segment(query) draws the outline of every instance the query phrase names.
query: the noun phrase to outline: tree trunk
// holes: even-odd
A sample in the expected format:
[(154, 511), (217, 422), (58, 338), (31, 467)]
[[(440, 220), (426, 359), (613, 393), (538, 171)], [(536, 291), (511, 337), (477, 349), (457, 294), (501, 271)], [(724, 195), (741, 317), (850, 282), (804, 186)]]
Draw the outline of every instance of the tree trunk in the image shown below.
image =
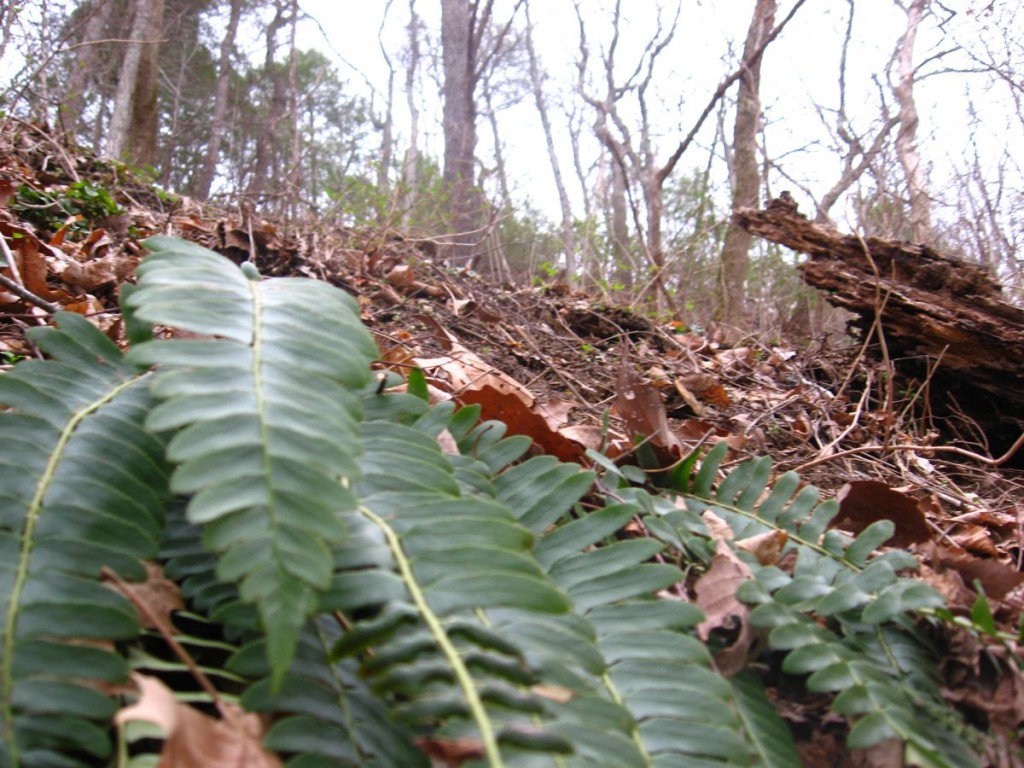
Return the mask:
[(468, 266), (474, 257), (473, 239), (478, 238), (479, 216), (477, 196), (474, 192), (474, 162), (476, 143), (476, 104), (474, 99), (476, 54), (473, 45), (473, 17), (470, 0), (442, 0), (442, 55), (444, 76), (443, 93), (443, 127), (445, 148), (443, 177), (450, 196), (451, 219), (449, 229), (454, 238), (448, 250), (448, 257), (451, 263)]
[[(495, 173), (497, 175), (500, 198), (500, 210), (509, 212), (513, 208), (510, 189), (497, 116), (493, 100), (493, 91), (488, 78), (484, 77), (482, 88), (488, 125), (490, 129), (494, 145)], [(483, 186), (484, 179), (482, 177), (480, 186)]]
[(393, 212), (389, 209), (393, 207), (397, 201), (392, 197), (390, 174), (394, 160), (395, 148), (394, 129), (395, 69), (382, 36), (390, 11), (390, 2), (385, 8), (378, 34), (378, 47), (388, 69), (387, 89), (384, 115), (382, 119), (377, 117), (372, 108), (372, 101), (370, 111), (372, 123), (375, 129), (380, 131), (381, 140), (379, 160), (376, 164), (376, 182), (378, 199), (388, 198), (388, 205), (378, 203), (376, 213), (377, 221), (380, 226), (385, 226), (390, 223)]
[(286, 8), (282, 5), (282, 0), (277, 0), (274, 17), (268, 25), (265, 32), (266, 50), (264, 65), (265, 76), (270, 80), (269, 99), (264, 106), (265, 116), (256, 138), (255, 156), (252, 163), (252, 169), (246, 189), (246, 195), (253, 200), (260, 199), (269, 183), (276, 157), (280, 154), (277, 132), (280, 121), (284, 115), (287, 102), (286, 86), (285, 79), (288, 73), (276, 63), (277, 33), (287, 22)]
[(130, 7), (133, 21), (129, 35), (131, 41), (127, 44), (118, 79), (118, 84), (112, 117), (107, 139), (105, 152), (107, 156), (119, 160), (124, 159), (131, 150), (131, 131), (133, 123), (134, 106), (133, 101), (137, 92), (143, 55), (144, 41), (150, 28), (150, 14), (155, 10), (154, 6), (163, 0), (133, 0)]
[(146, 15), (147, 23), (145, 34), (146, 44), (142, 47), (132, 104), (129, 153), (133, 163), (139, 166), (154, 166), (158, 161), (158, 145), (159, 113), (157, 105), (158, 91), (160, 41), (162, 36), (165, 4), (164, 0), (148, 0), (149, 10)]
[(612, 178), (609, 196), (609, 235), (613, 259), (612, 271), (614, 283), (631, 292), (634, 285), (634, 267), (630, 244), (627, 210), (625, 174), (620, 164), (612, 157), (611, 162)]
[(409, 46), (409, 57), (407, 62), (405, 87), (407, 103), (410, 115), (410, 130), (409, 145), (403, 158), (402, 177), (401, 215), (403, 224), (408, 227), (412, 219), (419, 186), (418, 172), (419, 156), (418, 147), (419, 101), (416, 83), (420, 57), (419, 40), (419, 33), (422, 23), (415, 9), (415, 0), (409, 0), (410, 21), (408, 26)]
[(899, 106), (899, 128), (896, 139), (896, 150), (906, 177), (910, 203), (911, 238), (916, 242), (923, 243), (931, 239), (932, 230), (930, 214), (930, 203), (925, 176), (917, 146), (917, 129), (919, 120), (913, 93), (914, 78), (913, 54), (917, 32), (930, 0), (913, 0), (906, 8), (907, 25), (897, 51), (898, 83), (894, 90)]
[(577, 268), (576, 259), (576, 242), (571, 205), (562, 175), (559, 159), (554, 145), (553, 132), (548, 112), (542, 77), (532, 39), (532, 23), (529, 12), (529, 2), (525, 6), (527, 29), (525, 39), (529, 63), (530, 81), (534, 99), (544, 133), (549, 162), (551, 166), (560, 202), (562, 236), (565, 255), (566, 282), (572, 286)]
[[(757, 206), (759, 197), (761, 179), (757, 155), (757, 139), (760, 117), (759, 85), (764, 43), (772, 29), (777, 5), (776, 0), (757, 0), (744, 47), (744, 70), (740, 77), (733, 145), (734, 151), (734, 163), (732, 205), (733, 210)], [(725, 236), (719, 271), (719, 292), (716, 319), (725, 326), (742, 327), (747, 271), (752, 237), (749, 232), (734, 224), (730, 224)]]
[(85, 95), (90, 86), (95, 82), (95, 73), (99, 66), (102, 58), (98, 46), (94, 42), (110, 36), (110, 28), (112, 20), (114, 3), (110, 0), (98, 0), (88, 6), (83, 6), (83, 11), (88, 15), (83, 25), (81, 34), (77, 39), (78, 44), (82, 46), (75, 54), (77, 58), (76, 65), (70, 68), (64, 97), (58, 108), (63, 129), (68, 137), (76, 138), (81, 127), (81, 121), (86, 102)]
[(227, 118), (229, 98), (229, 88), (232, 71), (232, 59), (237, 31), (239, 26), (243, 0), (231, 0), (228, 22), (220, 47), (217, 78), (214, 102), (214, 111), (211, 123), (209, 140), (207, 146), (202, 167), (195, 186), (194, 193), (200, 199), (208, 198), (217, 169), (220, 151), (227, 128)]
[(288, 121), (289, 149), (287, 172), (287, 208), (288, 216), (297, 219), (302, 187), (301, 130), (299, 123), (299, 110), (297, 77), (298, 57), (296, 38), (299, 9), (298, 0), (291, 0), (289, 8), (290, 21), (289, 32), (288, 88), (287, 100), (288, 108), (286, 117)]

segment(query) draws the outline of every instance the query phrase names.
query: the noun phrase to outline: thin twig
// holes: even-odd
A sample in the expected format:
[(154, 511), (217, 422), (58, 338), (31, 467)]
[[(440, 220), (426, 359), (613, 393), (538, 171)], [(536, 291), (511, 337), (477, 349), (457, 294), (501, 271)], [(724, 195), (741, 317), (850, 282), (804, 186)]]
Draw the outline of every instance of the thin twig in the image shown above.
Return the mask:
[(871, 383), (870, 378), (871, 374), (869, 370), (868, 375), (868, 380), (859, 400), (853, 416), (849, 425), (843, 430), (830, 442), (826, 445), (821, 447), (818, 454), (818, 459), (823, 459), (836, 455), (827, 453), (836, 446), (859, 425), (861, 416), (868, 396), (869, 396)]
[(926, 453), (938, 453), (943, 452), (954, 453), (975, 460), (988, 466), (1001, 466), (1011, 459), (1014, 455), (1024, 444), (1024, 433), (1022, 433), (1008, 450), (1001, 456), (994, 459), (954, 446), (925, 446), (914, 444), (876, 445), (852, 448), (826, 457), (821, 457), (810, 461), (796, 467), (795, 471), (799, 472), (831, 460), (858, 454), (880, 451), (908, 450)]
[(4, 275), (0, 275), (0, 285), (25, 300), (43, 309), (51, 314), (55, 314), (61, 311), (61, 307), (38, 296)]
[(136, 609), (154, 626), (177, 656), (188, 668), (195, 679), (211, 699), (224, 720), (236, 723), (236, 716), (232, 709), (225, 705), (220, 694), (189, 653), (174, 636), (172, 629), (163, 617), (153, 611), (150, 606), (136, 596), (130, 585), (123, 581), (118, 574), (108, 567), (104, 565), (101, 569), (101, 575), (111, 582), (113, 586), (131, 602)]

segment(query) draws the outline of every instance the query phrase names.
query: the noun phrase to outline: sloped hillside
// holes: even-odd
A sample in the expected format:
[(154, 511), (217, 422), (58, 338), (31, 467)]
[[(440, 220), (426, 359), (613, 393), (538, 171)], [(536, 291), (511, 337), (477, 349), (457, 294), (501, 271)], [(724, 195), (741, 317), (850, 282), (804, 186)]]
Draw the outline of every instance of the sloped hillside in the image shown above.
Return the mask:
[[(0, 344), (8, 434), (28, 412), (46, 422), (42, 378), (56, 370), (25, 361), (50, 355), (66, 377), (88, 380), (122, 349), (135, 348), (108, 373), (112, 393), (135, 375), (129, 364), (160, 364), (168, 373), (148, 424), (155, 433), (197, 422), (216, 387), (175, 356), (176, 342), (233, 342), (234, 267), (161, 237), (177, 238), (222, 254), (259, 285), (278, 287), (292, 322), (277, 360), (300, 371), (372, 360), (377, 383), (352, 382), (351, 441), (409, 463), (363, 465), (365, 515), (401, 554), (418, 550), (441, 582), (461, 567), (491, 574), (464, 551), (522, 531), (522, 539), (492, 555), (537, 571), (533, 591), (510, 589), (523, 604), (445, 591), (447, 615), (425, 596), (434, 583), (396, 555), (395, 571), (413, 596), (394, 614), (380, 595), (345, 601), (371, 563), (340, 569), (349, 534), (381, 543), (355, 524), (317, 536), (304, 528), (289, 556), (317, 573), (293, 573), (297, 606), (268, 604), (245, 570), (248, 551), (209, 527), (201, 538), (222, 560), (216, 565), (192, 529), (203, 517), (169, 502), (160, 551), (150, 552), (149, 591), (130, 588), (106, 561), (103, 576), (144, 614), (144, 635), (95, 634), (133, 646), (130, 663), (150, 711), (121, 710), (119, 720), (160, 720), (154, 711), (191, 719), (163, 747), (181, 749), (199, 733), (255, 766), (329, 758), (345, 765), (498, 765), (507, 747), (509, 765), (527, 765), (535, 752), (570, 765), (602, 765), (601, 746), (622, 750), (621, 765), (671, 764), (692, 747), (710, 765), (783, 765), (796, 753), (805, 765), (1019, 765), (1024, 701), (1018, 643), (1024, 586), (1020, 472), (993, 464), (971, 422), (929, 412), (928, 381), (901, 380), (854, 339), (790, 340), (753, 335), (727, 346), (702, 331), (602, 303), (564, 284), (496, 285), (442, 263), (437, 242), (389, 230), (265, 221), (250, 205), (227, 211), (162, 192), (131, 171), (78, 153), (41, 127), (11, 120), (0, 131), (0, 233), (6, 267), (0, 271)], [(293, 658), (309, 661), (307, 598), (336, 623), (321, 637), (339, 671), (337, 699), (362, 707), (349, 729), (366, 737), (351, 754), (317, 739), (320, 710), (305, 702)], [(98, 733), (113, 715), (32, 708), (51, 693), (23, 663), (5, 677), (2, 723), (32, 765), (29, 717), (60, 716), (75, 722), (74, 764), (107, 765), (103, 746), (87, 754), (84, 721)], [(455, 525), (422, 535), (386, 522), (384, 500), (417, 512), (410, 489), (389, 485), (408, 471), (411, 478), (457, 478), (480, 537)], [(233, 702), (198, 694), (221, 719), (176, 709), (209, 684), (166, 639), (169, 616), (226, 694), (269, 721), (246, 724)], [(661, 687), (652, 662), (694, 662), (709, 712), (693, 713)], [(440, 648), (429, 673), (395, 636), (422, 619)], [(33, 609), (11, 597), (33, 573), (29, 563), (5, 599), (7, 647), (15, 650)], [(28, 559), (37, 535), (29, 516), (0, 519), (10, 552)], [(168, 487), (179, 496), (215, 487), (219, 473), (196, 466)], [(158, 251), (136, 297), (120, 301), (148, 250)], [(695, 724), (721, 703), (723, 735), (717, 743)], [(203, 750), (164, 758), (168, 765), (222, 765)], [(480, 424), (504, 423), (510, 442), (445, 405), (478, 406)], [(537, 731), (492, 713), (492, 696), (509, 711), (530, 713)], [(458, 646), (494, 676), (477, 687)], [(13, 438), (2, 457), (8, 481), (21, 471)], [(294, 276), (341, 288), (354, 302), (305, 283), (271, 280)], [(494, 504), (518, 513), (516, 521), (484, 521)], [(569, 650), (590, 660), (562, 659), (552, 638), (562, 631)], [(574, 616), (556, 630), (530, 610)], [(268, 752), (236, 734), (268, 730)], [(49, 332), (60, 311), (85, 318), (112, 346), (67, 315)], [(452, 705), (444, 686), (453, 680), (468, 699)], [(451, 645), (453, 614), (469, 647)], [(874, 586), (858, 575), (883, 571), (891, 581)], [(102, 694), (125, 692), (113, 671)], [(360, 454), (339, 449), (338, 466), (348, 467)], [(220, 592), (239, 572), (240, 597)], [(196, 651), (213, 638), (232, 652)], [(599, 738), (605, 728), (624, 732), (622, 742)], [(316, 465), (315, 444), (295, 448)], [(886, 672), (872, 666), (887, 652), (893, 659)], [(106, 551), (90, 530), (88, 553)], [(359, 320), (377, 345), (362, 342)], [(428, 507), (440, 517), (450, 500)], [(40, 395), (18, 399), (18, 386)]]

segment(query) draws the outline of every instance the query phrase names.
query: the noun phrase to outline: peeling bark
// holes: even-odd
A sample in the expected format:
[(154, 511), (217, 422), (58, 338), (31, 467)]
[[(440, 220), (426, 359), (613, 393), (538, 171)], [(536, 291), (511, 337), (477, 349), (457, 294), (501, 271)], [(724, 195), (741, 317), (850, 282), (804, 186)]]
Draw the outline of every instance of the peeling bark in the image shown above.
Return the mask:
[(898, 361), (899, 372), (922, 379), (931, 367), (937, 365), (931, 385), (932, 405), (941, 408), (945, 394), (954, 397), (956, 406), (986, 429), (994, 451), (1018, 437), (1024, 404), (1024, 310), (1005, 301), (1001, 287), (982, 267), (943, 255), (926, 245), (846, 234), (811, 221), (797, 211), (795, 203), (785, 194), (760, 211), (748, 207), (735, 212), (733, 221), (751, 233), (810, 256), (799, 268), (806, 283), (827, 293), (826, 300), (857, 315), (852, 324), (863, 333), (870, 331), (881, 308), (880, 319), (890, 359)]

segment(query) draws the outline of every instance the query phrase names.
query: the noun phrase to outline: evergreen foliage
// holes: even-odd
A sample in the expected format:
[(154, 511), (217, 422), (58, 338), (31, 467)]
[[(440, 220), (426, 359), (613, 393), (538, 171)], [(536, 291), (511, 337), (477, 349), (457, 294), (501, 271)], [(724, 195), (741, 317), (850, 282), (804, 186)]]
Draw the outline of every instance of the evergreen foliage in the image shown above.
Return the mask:
[[(324, 283), (294, 278), (265, 280), (202, 248), (157, 237), (123, 306), (135, 346), (126, 356), (83, 318), (63, 313), (55, 327), (29, 332), (48, 360), (22, 362), (0, 378), (1, 607), (0, 766), (102, 766), (110, 763), (109, 719), (118, 705), (96, 685), (124, 680), (132, 662), (124, 650), (139, 631), (130, 605), (101, 584), (101, 566), (137, 581), (145, 576), (140, 560), (160, 558), (190, 605), (234, 649), (222, 672), (236, 682), (246, 709), (276, 715), (265, 742), (298, 766), (427, 766), (426, 745), (455, 742), (476, 748), (472, 766), (792, 766), (799, 763), (792, 734), (764, 692), (780, 679), (832, 697), (832, 709), (849, 721), (851, 747), (901, 738), (909, 762), (929, 766), (974, 766), (969, 729), (942, 700), (936, 651), (920, 631), (921, 613), (942, 604), (932, 589), (906, 575), (916, 563), (903, 551), (873, 554), (892, 529), (882, 522), (851, 539), (827, 527), (837, 508), (790, 472), (773, 482), (769, 458), (746, 461), (717, 482), (724, 446), (710, 451), (676, 498), (630, 486), (613, 463), (598, 461), (602, 476), (545, 456), (522, 460), (531, 442), (450, 403), (430, 406), (414, 392), (392, 391), (370, 377), (375, 348), (350, 297)], [(739, 591), (766, 640), (764, 660), (729, 678), (717, 671), (714, 644), (698, 639), (699, 608), (658, 594), (708, 566), (716, 549), (700, 514), (708, 508), (730, 523), (737, 540), (765, 531), (784, 531), (797, 561), (791, 573), (741, 554), (752, 574)], [(149, 339), (149, 324), (174, 327), (186, 337)], [(620, 533), (636, 520), (650, 535), (628, 538)]]

